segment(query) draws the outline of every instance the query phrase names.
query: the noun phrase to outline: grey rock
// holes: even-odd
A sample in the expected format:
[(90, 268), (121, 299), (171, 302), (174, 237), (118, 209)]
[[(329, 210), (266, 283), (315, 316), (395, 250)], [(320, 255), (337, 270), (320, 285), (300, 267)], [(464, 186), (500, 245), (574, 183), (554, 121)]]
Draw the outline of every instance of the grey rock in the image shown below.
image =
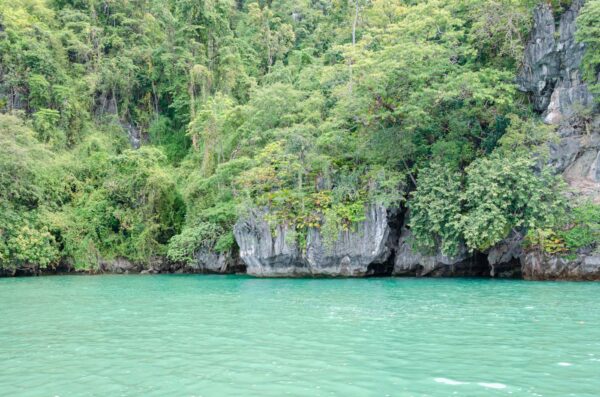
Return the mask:
[(590, 255), (584, 257), (582, 263), (581, 272), (589, 275), (593, 274), (600, 280), (600, 255)]
[(558, 124), (563, 120), (576, 114), (581, 108), (593, 106), (593, 98), (582, 78), (580, 67), (585, 50), (585, 46), (575, 41), (576, 19), (583, 4), (584, 0), (574, 0), (568, 10), (561, 16), (558, 31), (555, 30), (555, 19), (550, 5), (544, 3), (537, 6), (534, 12), (534, 26), (529, 40), (525, 50), (523, 66), (517, 79), (518, 86), (520, 90), (531, 93), (534, 109), (544, 113), (544, 121), (550, 124)]
[(126, 132), (131, 145), (135, 149), (139, 149), (142, 141), (142, 137), (140, 129), (135, 125), (129, 122), (124, 122), (120, 124)]
[(8, 268), (0, 267), (0, 278), (3, 277), (13, 277), (16, 275), (17, 271), (17, 269), (15, 268)]
[(546, 255), (536, 252), (530, 252), (522, 257), (522, 262), (523, 278), (530, 280), (600, 280), (600, 254), (579, 255), (574, 258), (561, 257), (556, 255)]
[(272, 228), (265, 220), (268, 210), (254, 210), (247, 216), (239, 220), (234, 227), (234, 235), (240, 250), (240, 257), (246, 265), (247, 274), (255, 276), (266, 277), (336, 276), (364, 276), (372, 273), (370, 265), (383, 263), (389, 258), (391, 251), (387, 245), (389, 233), (386, 209), (382, 206), (370, 206), (366, 209), (365, 220), (357, 224), (354, 230), (340, 232), (335, 240), (328, 244), (319, 229), (313, 228), (308, 230), (305, 247), (298, 247), (295, 229), (286, 224), (279, 224)]
[(581, 63), (585, 50), (585, 46), (581, 43), (576, 42), (575, 38), (576, 24), (576, 19), (584, 3), (584, 0), (574, 0), (569, 8), (561, 17), (559, 27), (559, 38), (556, 49), (560, 60), (560, 72), (558, 82), (550, 99), (550, 102), (546, 111), (545, 121), (552, 124), (556, 124), (565, 118), (572, 116), (579, 110), (578, 108), (593, 106), (594, 103), (593, 98), (582, 78), (582, 73), (580, 69)]
[(398, 276), (431, 276), (435, 277), (466, 276), (486, 276), (489, 272), (489, 268), (486, 263), (480, 261), (468, 252), (465, 246), (461, 246), (457, 255), (452, 257), (443, 254), (439, 251), (429, 255), (420, 253), (411, 246), (411, 232), (403, 226), (394, 263), (393, 275)]
[(247, 274), (257, 276), (290, 276), (307, 274), (301, 253), (297, 246), (295, 239), (295, 230), (285, 224), (278, 224), (273, 231), (265, 219), (268, 210), (252, 210), (248, 215), (238, 220), (234, 227), (234, 235), (240, 250), (240, 257), (246, 265)]
[(230, 251), (222, 253), (219, 253), (204, 247), (195, 254), (196, 262), (188, 267), (187, 271), (197, 273), (208, 273), (229, 274), (243, 271), (243, 267), (240, 265), (239, 257), (234, 251)]
[(99, 271), (102, 272), (116, 273), (118, 274), (134, 272), (138, 272), (141, 270), (140, 266), (135, 264), (130, 261), (123, 258), (117, 258), (113, 260), (99, 260)]
[(581, 196), (585, 196), (594, 202), (600, 203), (600, 129), (593, 128), (589, 133), (562, 139), (556, 150), (551, 151), (552, 164), (556, 167), (557, 171), (562, 172), (564, 178), (574, 194)]
[(588, 179), (592, 180), (595, 182), (600, 182), (600, 151), (597, 151), (592, 157), (587, 176), (588, 176)]
[(557, 173), (562, 173), (572, 164), (573, 164), (580, 154), (584, 145), (580, 136), (570, 136), (562, 139), (559, 142), (550, 144), (550, 164)]
[(309, 268), (313, 274), (333, 276), (364, 276), (369, 274), (369, 264), (383, 264), (392, 253), (387, 244), (390, 231), (388, 224), (386, 208), (374, 205), (366, 208), (365, 221), (359, 223), (354, 230), (342, 231), (330, 245), (325, 242), (319, 230), (314, 228), (310, 229), (308, 233), (306, 252), (305, 258)]
[(534, 11), (534, 24), (530, 39), (525, 49), (523, 65), (522, 69), (517, 79), (517, 82), (520, 90), (531, 93), (533, 102), (534, 109), (541, 112), (546, 110), (550, 102), (550, 99), (559, 75), (559, 64), (560, 60), (556, 51), (555, 30), (554, 18), (551, 7), (547, 4), (540, 4)]
[(550, 152), (549, 165), (562, 174), (575, 195), (586, 196), (593, 201), (600, 203), (600, 117), (592, 95), (582, 79), (581, 64), (586, 48), (575, 40), (576, 20), (579, 13), (584, 4), (584, 0), (574, 0), (568, 10), (563, 13), (558, 24), (558, 30), (555, 30), (556, 22), (550, 6), (544, 3), (537, 6), (534, 12), (534, 27), (525, 50), (523, 66), (517, 80), (520, 89), (530, 93), (535, 109), (543, 114), (544, 122), (558, 126), (559, 142), (549, 144)]
[(523, 239), (521, 235), (513, 232), (509, 237), (497, 244), (488, 251), (487, 256), (487, 261), (490, 267), (490, 277), (509, 278), (513, 278), (521, 276), (521, 269), (520, 258), (522, 254), (522, 243)]

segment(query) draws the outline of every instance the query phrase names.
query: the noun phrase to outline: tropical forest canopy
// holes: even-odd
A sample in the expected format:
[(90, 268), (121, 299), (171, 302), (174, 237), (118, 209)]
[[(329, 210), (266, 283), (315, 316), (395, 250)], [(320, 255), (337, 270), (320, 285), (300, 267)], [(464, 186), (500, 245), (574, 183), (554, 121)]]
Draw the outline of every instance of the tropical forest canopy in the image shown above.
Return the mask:
[[(327, 224), (331, 236), (363, 219), (365, 204), (378, 202), (387, 206), (409, 208), (416, 245), (423, 250), (439, 249), (452, 254), (461, 243), (473, 250), (486, 250), (516, 229), (549, 233), (569, 249), (598, 238), (587, 225), (599, 220), (598, 208), (591, 206), (571, 210), (563, 199), (561, 180), (544, 167), (545, 143), (553, 139), (554, 130), (540, 122), (525, 94), (518, 92), (514, 82), (532, 24), (533, 0), (286, 0), (272, 1), (220, 0), (0, 0), (0, 268), (32, 264), (44, 268), (65, 261), (80, 269), (94, 267), (100, 259), (122, 258), (141, 263), (160, 256), (187, 262), (201, 246), (223, 253), (236, 247), (231, 227), (249, 208), (269, 206), (272, 222), (289, 222), (299, 231)], [(597, 34), (600, 1), (588, 1), (582, 14), (591, 21), (581, 35), (598, 48)], [(579, 218), (581, 233), (573, 237), (558, 226)], [(552, 1), (557, 14), (564, 11), (570, 1)], [(599, 64), (596, 53), (587, 60), (590, 71)]]

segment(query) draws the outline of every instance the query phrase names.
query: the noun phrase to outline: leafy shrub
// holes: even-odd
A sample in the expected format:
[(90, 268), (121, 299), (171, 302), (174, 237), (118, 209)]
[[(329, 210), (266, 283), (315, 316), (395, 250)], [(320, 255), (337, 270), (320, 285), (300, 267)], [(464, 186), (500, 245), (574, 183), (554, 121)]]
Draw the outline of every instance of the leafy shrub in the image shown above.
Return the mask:
[(576, 21), (577, 26), (576, 37), (577, 41), (586, 44), (586, 50), (582, 62), (582, 66), (584, 73), (584, 78), (590, 85), (591, 90), (596, 94), (600, 94), (600, 82), (598, 82), (598, 74), (600, 71), (600, 0), (588, 0), (585, 3)]
[(194, 255), (202, 248), (212, 249), (219, 242), (217, 251), (224, 249), (227, 242), (218, 237), (222, 234), (222, 230), (214, 223), (203, 222), (194, 226), (184, 228), (181, 233), (172, 237), (168, 245), (167, 256), (172, 261), (190, 264), (195, 261)]
[(40, 230), (33, 229), (28, 226), (23, 226), (12, 236), (8, 240), (6, 244), (12, 264), (17, 266), (30, 265), (44, 269), (49, 265), (57, 262), (59, 258), (59, 250), (53, 236), (45, 228)]
[(410, 213), (410, 226), (417, 244), (430, 250), (439, 247), (445, 254), (455, 254), (462, 243), (472, 250), (485, 250), (507, 237), (512, 229), (534, 229), (555, 223), (564, 206), (560, 191), (561, 181), (552, 175), (548, 169), (536, 174), (534, 160), (515, 155), (504, 155), (497, 152), (489, 156), (478, 159), (466, 168), (464, 183), (459, 173), (448, 169), (440, 165), (434, 165), (419, 176), (417, 189), (409, 203)]
[(597, 246), (600, 241), (600, 205), (591, 203), (586, 203), (573, 209), (568, 222), (572, 226), (559, 233), (565, 242), (566, 247), (571, 251), (575, 251), (580, 248)]
[(409, 203), (410, 215), (410, 226), (417, 246), (421, 251), (430, 252), (439, 247), (445, 253), (452, 254), (456, 253), (463, 238), (461, 231), (460, 217), (464, 207), (463, 198), (463, 180), (460, 173), (435, 162), (419, 174), (416, 192), (412, 193)]

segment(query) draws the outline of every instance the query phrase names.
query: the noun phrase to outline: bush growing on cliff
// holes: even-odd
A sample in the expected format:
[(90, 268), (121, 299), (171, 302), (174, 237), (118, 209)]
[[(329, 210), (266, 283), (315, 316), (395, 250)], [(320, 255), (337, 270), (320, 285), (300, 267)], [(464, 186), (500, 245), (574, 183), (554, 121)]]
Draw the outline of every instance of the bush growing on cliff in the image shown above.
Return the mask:
[(577, 26), (576, 39), (580, 42), (585, 44), (587, 48), (582, 63), (585, 78), (588, 82), (592, 91), (597, 94), (600, 94), (600, 83), (598, 80), (598, 75), (600, 72), (600, 0), (588, 0), (585, 3), (576, 21)]
[(550, 169), (545, 169), (540, 172), (535, 171), (535, 160), (516, 156), (495, 154), (489, 157), (478, 159), (466, 169), (467, 181), (464, 195), (466, 212), (462, 215), (461, 228), (466, 244), (470, 249), (485, 250), (507, 237), (512, 230), (525, 230), (534, 229), (544, 225), (551, 225), (555, 224), (564, 207), (561, 178), (553, 175)]
[[(54, 217), (57, 221), (56, 228), (61, 231), (64, 240), (65, 254), (74, 259), (76, 265), (83, 266), (95, 263), (100, 259), (110, 259), (118, 257), (124, 257), (136, 262), (147, 262), (153, 255), (166, 255), (166, 247), (170, 238), (179, 232), (185, 215), (185, 205), (168, 169), (164, 167), (165, 157), (160, 150), (153, 148), (143, 148), (137, 151), (127, 150), (120, 154), (104, 158), (104, 174), (94, 189), (83, 189), (74, 193), (71, 204), (66, 206), (60, 217)], [(98, 157), (90, 157), (88, 161), (99, 161)]]
[[(380, 203), (394, 208), (416, 186), (412, 205), (413, 229), (425, 249), (441, 245), (448, 253), (464, 242), (472, 248), (488, 246), (512, 227), (528, 224), (530, 219), (542, 222), (534, 206), (547, 205), (545, 192), (539, 194), (540, 203), (523, 206), (521, 195), (526, 188), (541, 189), (526, 160), (516, 159), (512, 165), (498, 153), (485, 160), (500, 145), (505, 152), (540, 158), (544, 153), (535, 146), (546, 138), (513, 84), (531, 21), (530, 14), (536, 0), (408, 1), (374, 0), (355, 4), (343, 1), (226, 1), (206, 2), (159, 0), (100, 2), (93, 0), (0, 0), (0, 112), (20, 114), (20, 121), (4, 114), (0, 120), (0, 255), (3, 265), (17, 263), (17, 247), (30, 247), (40, 265), (66, 261), (85, 268), (101, 259), (121, 256), (139, 263), (158, 255), (189, 262), (200, 247), (228, 250), (235, 245), (231, 231), (238, 216), (251, 207), (271, 207), (271, 222), (288, 222), (298, 229), (298, 240), (306, 237), (308, 228), (322, 228), (330, 240), (362, 219), (365, 205)], [(590, 0), (580, 18), (581, 40), (594, 49), (596, 0)], [(495, 183), (508, 189), (495, 195), (477, 192), (476, 187)], [(568, 1), (552, 0), (554, 8), (563, 10)], [(142, 149), (130, 150), (132, 141)]]
[(530, 249), (534, 249), (548, 254), (571, 255), (577, 254), (581, 250), (588, 250), (597, 251), (600, 247), (600, 205), (589, 202), (584, 202), (574, 206), (567, 211), (564, 217), (554, 224), (552, 228), (530, 230), (527, 236), (527, 244)]
[(0, 267), (13, 268), (17, 266), (45, 267), (59, 261), (59, 247), (53, 235), (49, 233), (45, 213), (54, 209), (68, 198), (68, 187), (61, 167), (48, 147), (36, 140), (35, 134), (23, 120), (15, 116), (0, 114)]
[(460, 219), (464, 208), (463, 177), (458, 171), (439, 163), (434, 163), (428, 168), (423, 170), (419, 175), (417, 182), (417, 188), (409, 199), (410, 221), (409, 225), (417, 243), (417, 248), (426, 252), (434, 251), (438, 246), (445, 254), (454, 255), (463, 241)]
[(186, 227), (182, 232), (171, 239), (168, 247), (167, 256), (171, 261), (192, 264), (195, 260), (195, 255), (199, 249), (204, 248), (208, 250), (213, 250), (219, 237), (223, 232), (215, 223), (203, 222), (196, 225)]
[(569, 227), (561, 233), (567, 248), (571, 251), (575, 251), (581, 248), (598, 248), (600, 240), (600, 205), (591, 203), (585, 203), (585, 204), (575, 207), (570, 214), (568, 222)]
[(441, 165), (432, 166), (419, 176), (417, 189), (409, 201), (410, 215), (410, 226), (417, 244), (432, 250), (439, 247), (443, 253), (451, 255), (456, 254), (461, 244), (465, 244), (468, 249), (484, 251), (507, 237), (512, 230), (529, 230), (555, 224), (564, 207), (561, 191), (561, 181), (548, 170), (536, 173), (534, 160), (516, 155), (501, 154), (497, 152), (490, 156), (481, 158), (475, 161), (465, 169), (464, 177), (458, 172), (450, 170)]

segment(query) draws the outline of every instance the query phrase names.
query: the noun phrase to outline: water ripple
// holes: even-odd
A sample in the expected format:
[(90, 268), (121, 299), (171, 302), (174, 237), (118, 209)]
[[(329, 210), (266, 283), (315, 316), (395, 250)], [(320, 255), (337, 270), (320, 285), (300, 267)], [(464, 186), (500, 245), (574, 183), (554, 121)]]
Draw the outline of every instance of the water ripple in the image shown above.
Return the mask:
[(446, 396), (450, 395), (595, 396), (600, 388), (600, 283), (530, 283), (519, 281), (477, 280), (364, 279), (360, 280), (293, 280), (206, 276), (132, 276), (66, 277), (0, 279), (0, 395), (33, 396), (285, 396)]

